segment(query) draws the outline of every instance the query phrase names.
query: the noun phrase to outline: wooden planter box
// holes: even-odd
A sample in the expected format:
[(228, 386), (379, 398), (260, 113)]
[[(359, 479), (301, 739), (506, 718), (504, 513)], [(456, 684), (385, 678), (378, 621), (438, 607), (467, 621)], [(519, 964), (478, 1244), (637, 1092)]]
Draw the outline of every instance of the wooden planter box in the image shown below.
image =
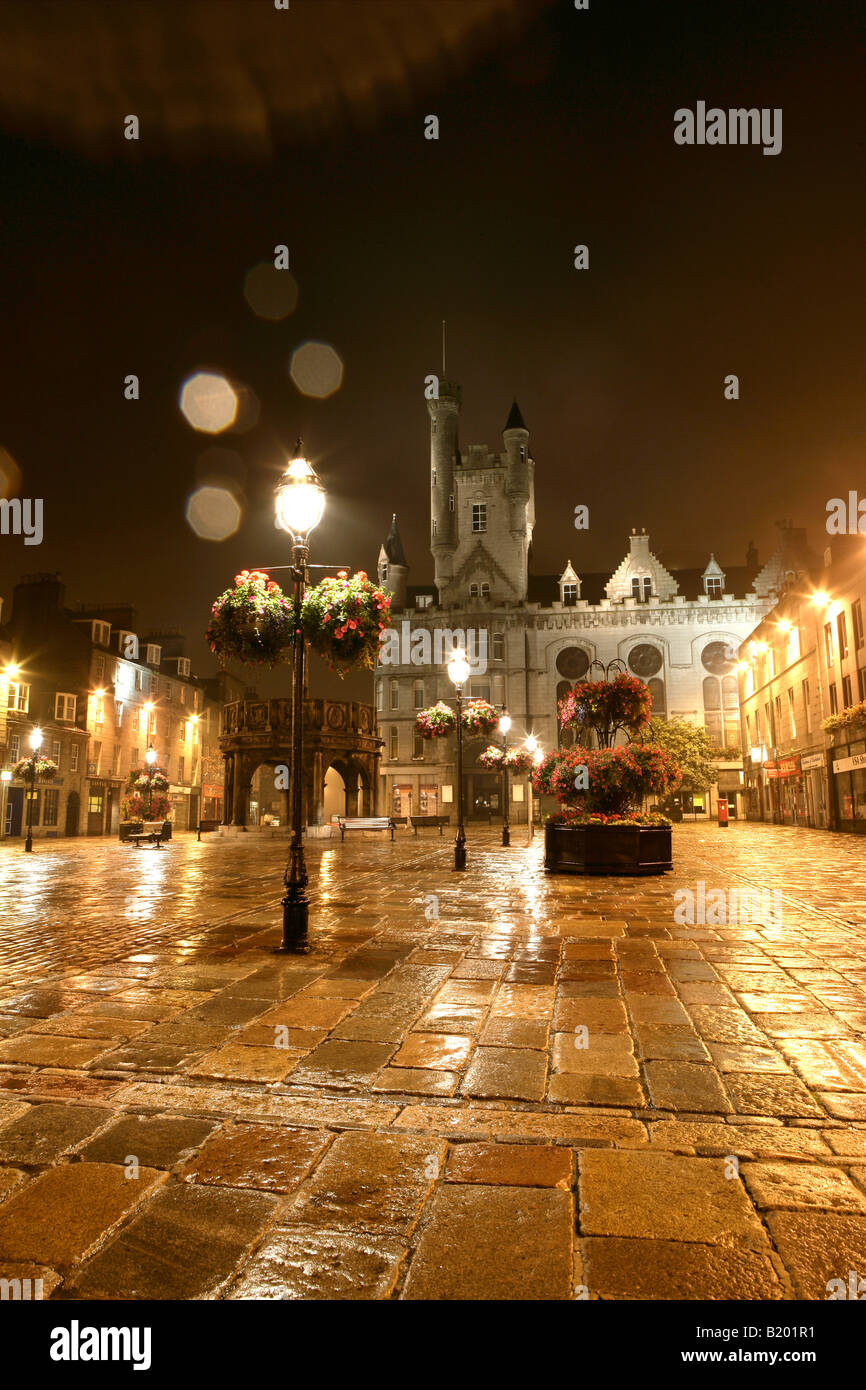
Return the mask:
[(661, 873), (672, 867), (671, 827), (661, 827), (604, 825), (570, 826), (547, 824), (545, 828), (545, 847), (544, 868), (553, 873), (572, 873), (590, 875), (644, 875)]

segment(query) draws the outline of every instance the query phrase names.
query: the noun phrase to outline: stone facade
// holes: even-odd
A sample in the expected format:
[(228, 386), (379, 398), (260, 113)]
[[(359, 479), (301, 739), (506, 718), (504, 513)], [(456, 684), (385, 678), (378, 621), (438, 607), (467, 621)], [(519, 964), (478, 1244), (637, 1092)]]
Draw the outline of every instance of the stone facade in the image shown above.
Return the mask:
[[(648, 534), (633, 530), (624, 556), (609, 574), (585, 573), (570, 558), (559, 575), (533, 575), (528, 564), (535, 521), (534, 474), (528, 431), (516, 402), (507, 421), (500, 455), (479, 444), (461, 448), (457, 439), (462, 395), (456, 384), (441, 382), (439, 399), (427, 402), (431, 426), (431, 546), (435, 581), (428, 585), (406, 585), (407, 566), (395, 520), (379, 555), (378, 578), (394, 593), (392, 627), (404, 638), (399, 662), (380, 663), (376, 675), (376, 703), (384, 744), (382, 809), (400, 815), (446, 813), (455, 803), (455, 739), (424, 742), (414, 735), (415, 710), (454, 696), (443, 662), (410, 660), (412, 636), (418, 632), (468, 633), (486, 634), (486, 670), (479, 661), (465, 693), (507, 707), (512, 719), (511, 742), (533, 733), (546, 750), (569, 738), (558, 730), (557, 702), (597, 661), (605, 665), (616, 659), (649, 684), (655, 713), (706, 725), (715, 744), (738, 750), (724, 764), (720, 784), (735, 814), (742, 814), (739, 700), (736, 673), (737, 649), (772, 605), (775, 594), (806, 544), (802, 533), (783, 527), (779, 550), (761, 570), (751, 545), (745, 566), (722, 566), (711, 553), (704, 568), (669, 571), (652, 551)], [(468, 815), (501, 815), (501, 779), (481, 771), (474, 760), (489, 740), (480, 740), (466, 747), (466, 803)], [(511, 821), (527, 819), (526, 788), (521, 778), (512, 789)]]

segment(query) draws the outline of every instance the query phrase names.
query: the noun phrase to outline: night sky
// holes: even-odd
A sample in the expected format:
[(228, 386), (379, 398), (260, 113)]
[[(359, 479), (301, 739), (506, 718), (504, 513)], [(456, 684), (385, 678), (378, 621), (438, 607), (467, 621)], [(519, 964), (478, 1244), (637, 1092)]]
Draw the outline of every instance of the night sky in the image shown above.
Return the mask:
[[(828, 498), (864, 486), (864, 6), (853, 2), (641, 3), (496, 0), (294, 0), (287, 15), (265, 0), (111, 4), (0, 1), (0, 254), (4, 339), (0, 441), (22, 468), (21, 496), (45, 499), (45, 541), (37, 547), (0, 535), (0, 590), (8, 603), (20, 573), (61, 570), (70, 600), (134, 602), (145, 625), (185, 630), (198, 671), (214, 666), (202, 638), (212, 600), (240, 568), (288, 562), (287, 538), (274, 530), (271, 488), (299, 431), (329, 493), (327, 516), (313, 538), (311, 560), (375, 570), (378, 547), (396, 510), (415, 584), (429, 580), (429, 441), (423, 377), (440, 369), (440, 320), (447, 319), (448, 375), (463, 384), (462, 442), (499, 448), (512, 396), (521, 403), (537, 465), (534, 571), (614, 569), (632, 526), (645, 526), (666, 565), (742, 564), (750, 538), (768, 559), (778, 518), (805, 525), (820, 552)], [(774, 158), (755, 147), (677, 147), (673, 138), (675, 109), (697, 105), (783, 108), (783, 150)], [(245, 510), (239, 533), (221, 544), (196, 539), (184, 517), (203, 451), (217, 445), (240, 454)], [(254, 430), (211, 437), (194, 433), (177, 408), (180, 385), (197, 367), (223, 371), (256, 392), (262, 412)], [(300, 293), (296, 312), (277, 324), (257, 318), (243, 298), (244, 275), (286, 242)], [(308, 338), (331, 343), (345, 364), (342, 389), (322, 402), (301, 395), (286, 372), (290, 353)], [(121, 138), (124, 115), (143, 119), (138, 143)], [(590, 506), (590, 532), (572, 529), (575, 504)], [(124, 401), (123, 378), (140, 375), (141, 400)], [(574, 244), (589, 244), (590, 270), (573, 269)], [(741, 400), (724, 400), (726, 374), (739, 375)], [(426, 114), (440, 117), (440, 140), (423, 139)]]

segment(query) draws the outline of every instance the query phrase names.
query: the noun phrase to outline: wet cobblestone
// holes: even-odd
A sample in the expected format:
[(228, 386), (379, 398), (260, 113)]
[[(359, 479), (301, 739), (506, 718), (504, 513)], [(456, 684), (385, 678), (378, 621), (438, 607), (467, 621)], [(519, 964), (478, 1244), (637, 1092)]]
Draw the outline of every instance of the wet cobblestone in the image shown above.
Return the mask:
[[(159, 853), (96, 840), (0, 848), (0, 1277), (38, 1266), (52, 1298), (575, 1298), (669, 1298), (826, 1299), (828, 1278), (846, 1278), (866, 1247), (866, 841), (785, 827), (681, 825), (675, 828), (675, 871), (661, 879), (587, 879), (543, 874), (540, 839), (502, 851), (492, 831), (470, 831), (468, 872), (453, 874), (450, 842), (310, 842), (313, 953), (303, 959), (276, 955), (285, 837), (179, 837)], [(676, 893), (779, 891), (782, 916), (747, 922), (676, 922)]]

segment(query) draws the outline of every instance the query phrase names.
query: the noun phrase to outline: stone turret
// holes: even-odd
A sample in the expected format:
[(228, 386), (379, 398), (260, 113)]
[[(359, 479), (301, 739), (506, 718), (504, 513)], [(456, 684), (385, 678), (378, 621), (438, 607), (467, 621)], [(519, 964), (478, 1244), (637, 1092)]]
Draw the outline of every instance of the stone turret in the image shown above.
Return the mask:
[(459, 385), (442, 380), (439, 384), (439, 398), (427, 400), (431, 424), (431, 547), (435, 569), (435, 582), (440, 591), (449, 584), (453, 576), (457, 536), (455, 501), (455, 471), (459, 464), (458, 431), (461, 396)]
[(378, 560), (378, 579), (381, 586), (392, 595), (392, 609), (403, 610), (406, 602), (406, 586), (409, 567), (405, 555), (397, 524), (397, 515), (393, 514), (391, 527), (388, 535), (380, 548)]
[(515, 399), (512, 405), (503, 435), (507, 464), (507, 475), (506, 490), (510, 505), (510, 527), (513, 533), (521, 534), (525, 531), (527, 522), (527, 505), (530, 499), (529, 431), (526, 427), (519, 407)]

